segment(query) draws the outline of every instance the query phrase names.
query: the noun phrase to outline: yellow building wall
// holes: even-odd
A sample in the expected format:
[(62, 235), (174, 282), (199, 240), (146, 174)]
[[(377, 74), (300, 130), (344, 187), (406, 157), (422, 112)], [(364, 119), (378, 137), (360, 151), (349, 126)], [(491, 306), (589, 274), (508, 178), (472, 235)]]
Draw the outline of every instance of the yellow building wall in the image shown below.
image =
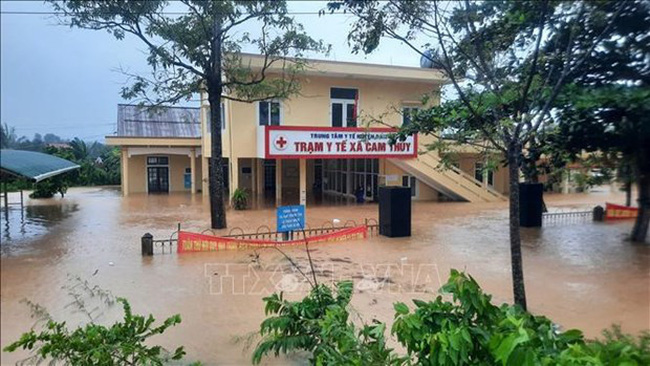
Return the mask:
[[(358, 89), (359, 100), (358, 105), (359, 111), (358, 126), (362, 127), (376, 118), (381, 118), (384, 123), (395, 126), (401, 125), (402, 119), (400, 112), (403, 105), (420, 106), (423, 95), (432, 96), (430, 103), (438, 103), (438, 84), (429, 83), (407, 82), (310, 76), (301, 77), (301, 93), (281, 102), (281, 125), (296, 126), (331, 127), (330, 102), (330, 88), (337, 87)], [(257, 151), (258, 132), (258, 102), (248, 103), (224, 100), (226, 115), (227, 127), (222, 132), (222, 156), (227, 157), (252, 158), (264, 153)], [(209, 109), (205, 95), (202, 95), (202, 116), (204, 136), (203, 145), (203, 155), (210, 157), (211, 136), (208, 132)]]
[[(134, 193), (147, 193), (147, 170), (146, 161), (148, 155), (134, 155), (129, 158), (128, 165), (128, 188), (129, 194)], [(170, 192), (190, 192), (190, 188), (184, 188), (184, 177), (185, 169), (190, 167), (191, 161), (187, 155), (175, 155), (153, 154), (150, 156), (165, 156), (169, 157), (169, 188)], [(197, 187), (197, 191), (201, 189), (202, 168), (200, 162), (200, 158), (197, 158), (195, 176)]]
[[(507, 167), (499, 166), (497, 170), (493, 172), (493, 182), (494, 180), (493, 188), (498, 192), (503, 194), (507, 194), (509, 192), (508, 177), (509, 176), (508, 172)], [(473, 177), (475, 173), (475, 163), (481, 159), (483, 159), (478, 155), (462, 154), (458, 159), (459, 168)]]
[[(384, 160), (380, 160), (380, 175), (396, 175), (398, 180), (386, 183), (387, 186), (402, 186), (402, 177), (409, 174), (400, 168), (396, 166), (389, 161)], [(414, 198), (417, 200), (422, 200), (435, 201), (439, 200), (439, 192), (433, 188), (426, 184), (416, 178), (417, 190), (417, 197)]]
[(129, 194), (134, 193), (144, 193), (147, 189), (146, 184), (147, 180), (146, 163), (146, 155), (137, 155), (128, 158), (128, 190)]

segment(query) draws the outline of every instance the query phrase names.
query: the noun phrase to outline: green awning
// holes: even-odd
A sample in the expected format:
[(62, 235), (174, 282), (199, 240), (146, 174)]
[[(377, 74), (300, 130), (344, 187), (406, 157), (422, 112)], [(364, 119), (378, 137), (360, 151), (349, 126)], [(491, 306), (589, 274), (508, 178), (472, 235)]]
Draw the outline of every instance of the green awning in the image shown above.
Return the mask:
[(64, 159), (51, 155), (37, 152), (17, 150), (2, 149), (0, 152), (0, 169), (5, 173), (30, 179), (36, 183), (44, 179), (79, 168), (79, 165)]

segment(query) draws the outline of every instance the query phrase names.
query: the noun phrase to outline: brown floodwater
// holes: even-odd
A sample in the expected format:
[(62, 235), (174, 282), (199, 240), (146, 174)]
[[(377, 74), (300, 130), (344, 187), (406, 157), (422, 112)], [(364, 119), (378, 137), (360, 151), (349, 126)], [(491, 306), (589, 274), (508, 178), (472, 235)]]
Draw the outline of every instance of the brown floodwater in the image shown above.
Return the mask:
[[(199, 360), (206, 364), (249, 364), (251, 351), (244, 346), (264, 317), (262, 297), (280, 289), (296, 299), (304, 295), (308, 287), (301, 275), (276, 250), (237, 250), (213, 253), (163, 254), (142, 258), (139, 238), (148, 231), (156, 238), (168, 237), (180, 221), (184, 230), (203, 231), (209, 223), (208, 203), (201, 197), (181, 194), (121, 197), (115, 188), (73, 188), (64, 199), (27, 200), (25, 212), (12, 208), (8, 220), (2, 210), (0, 345), (5, 346), (34, 324), (29, 308), (20, 301), (24, 298), (47, 308), (54, 318), (79, 324), (84, 318), (69, 305), (71, 300), (64, 287), (74, 276), (129, 299), (137, 313), (152, 313), (158, 319), (180, 312), (183, 322), (155, 340), (167, 347), (185, 345), (188, 361)], [(374, 318), (390, 323), (394, 313), (393, 302), (432, 297), (453, 267), (470, 272), (497, 303), (512, 302), (508, 237), (507, 202), (483, 204), (419, 202), (414, 203), (412, 237), (395, 239), (376, 236), (363, 240), (312, 245), (312, 255), (319, 282), (354, 279), (355, 293), (352, 303), (356, 320), (367, 322)], [(530, 311), (548, 316), (565, 328), (581, 328), (589, 337), (597, 337), (602, 329), (619, 323), (626, 332), (636, 333), (650, 328), (650, 246), (634, 245), (626, 241), (632, 222), (594, 223), (587, 219), (553, 223), (540, 229), (522, 229), (526, 288)], [(350, 220), (360, 223), (367, 218), (377, 218), (376, 204), (307, 207), (307, 222), (312, 228), (330, 224), (335, 218), (341, 225)], [(551, 210), (584, 210), (606, 202), (623, 202), (622, 195), (605, 189), (587, 194), (547, 196), (547, 204)], [(275, 211), (271, 208), (228, 212), (229, 226), (253, 233), (261, 224), (275, 228)], [(304, 247), (284, 247), (284, 251), (307, 271)], [(120, 315), (119, 307), (107, 308), (98, 321), (110, 322)], [(11, 364), (25, 357), (26, 353), (1, 354), (1, 364)], [(267, 364), (301, 363), (301, 357), (266, 359)]]

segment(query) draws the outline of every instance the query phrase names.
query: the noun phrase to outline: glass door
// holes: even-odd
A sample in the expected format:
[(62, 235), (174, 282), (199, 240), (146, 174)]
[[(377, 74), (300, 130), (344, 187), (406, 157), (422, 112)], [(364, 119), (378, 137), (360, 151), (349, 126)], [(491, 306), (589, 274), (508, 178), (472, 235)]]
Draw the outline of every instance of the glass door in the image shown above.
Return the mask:
[(169, 193), (169, 167), (148, 167), (148, 193)]

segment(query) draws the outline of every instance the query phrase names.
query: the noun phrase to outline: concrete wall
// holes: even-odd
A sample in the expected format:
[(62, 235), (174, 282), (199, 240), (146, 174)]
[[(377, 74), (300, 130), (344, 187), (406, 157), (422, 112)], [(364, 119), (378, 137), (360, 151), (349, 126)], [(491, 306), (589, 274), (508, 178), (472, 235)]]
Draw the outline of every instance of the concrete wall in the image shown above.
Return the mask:
[[(147, 193), (147, 177), (146, 160), (148, 155), (135, 155), (128, 158), (128, 193)], [(190, 167), (191, 159), (186, 155), (173, 155), (155, 154), (155, 156), (165, 156), (169, 157), (169, 188), (170, 192), (190, 192), (191, 188), (184, 188), (184, 177), (185, 169)], [(195, 179), (197, 190), (201, 190), (201, 184), (202, 170), (200, 157), (197, 157), (196, 162)]]
[[(398, 180), (393, 182), (389, 182), (385, 185), (392, 186), (402, 186), (402, 177), (409, 174), (400, 168), (388, 161), (384, 160), (380, 162), (380, 175), (396, 175)], [(417, 196), (412, 198), (415, 200), (419, 200), (438, 201), (440, 194), (438, 191), (426, 184), (416, 178), (417, 192)]]
[[(419, 105), (423, 95), (434, 95), (439, 88), (439, 84), (416, 82), (375, 80), (318, 76), (306, 76), (301, 78), (301, 94), (281, 102), (281, 125), (302, 126), (331, 127), (330, 102), (330, 87), (358, 88), (359, 100), (358, 104), (359, 112), (358, 125), (362, 126), (373, 118), (381, 118), (386, 123), (397, 126), (402, 123), (401, 109), (402, 105)], [(249, 103), (225, 101), (226, 119), (226, 129), (222, 131), (222, 153), (224, 157), (252, 158), (263, 152), (257, 152), (258, 103)], [(202, 116), (204, 136), (203, 141), (203, 152), (206, 157), (211, 156), (210, 146), (211, 138), (208, 127), (209, 108), (203, 94), (202, 109)], [(434, 96), (429, 103), (438, 103), (438, 99)]]
[(128, 158), (128, 190), (129, 194), (134, 193), (141, 193), (146, 192), (147, 189), (146, 184), (147, 180), (146, 163), (146, 155), (137, 155)]
[[(493, 187), (497, 192), (504, 194), (508, 194), (509, 190), (508, 179), (509, 174), (508, 173), (507, 167), (499, 166), (497, 170), (493, 172), (493, 178), (494, 182)], [(473, 177), (475, 173), (475, 163), (483, 158), (477, 154), (460, 154), (458, 160), (459, 168)]]

